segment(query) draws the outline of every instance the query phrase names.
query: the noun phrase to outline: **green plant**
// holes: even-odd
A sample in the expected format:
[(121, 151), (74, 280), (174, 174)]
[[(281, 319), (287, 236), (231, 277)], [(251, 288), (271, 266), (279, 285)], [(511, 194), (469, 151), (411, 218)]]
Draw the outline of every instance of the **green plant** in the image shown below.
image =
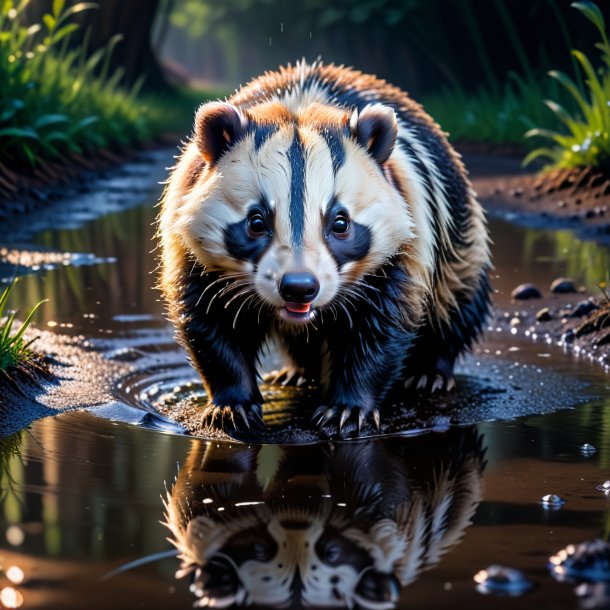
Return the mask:
[(40, 160), (57, 159), (70, 154), (84, 154), (104, 148), (124, 148), (148, 139), (158, 131), (163, 123), (163, 109), (155, 107), (153, 99), (139, 97), (140, 83), (127, 91), (121, 87), (122, 70), (109, 71), (110, 58), (115, 46), (120, 43), (120, 37), (114, 37), (108, 46), (87, 56), (87, 34), (81, 46), (74, 49), (69, 46), (69, 38), (80, 26), (69, 21), (76, 13), (95, 9), (96, 5), (89, 2), (81, 2), (65, 8), (65, 0), (53, 0), (51, 12), (43, 15), (41, 22), (29, 26), (23, 25), (23, 15), (29, 0), (0, 0), (0, 162), (12, 164), (26, 162), (35, 166)]
[(551, 161), (549, 168), (570, 168), (587, 166), (608, 170), (610, 166), (610, 105), (610, 45), (606, 32), (603, 15), (595, 3), (587, 1), (570, 4), (594, 24), (601, 37), (601, 42), (595, 44), (601, 55), (601, 68), (597, 72), (588, 57), (579, 50), (571, 50), (585, 79), (585, 85), (574, 82), (569, 76), (556, 70), (550, 71), (549, 75), (563, 86), (576, 104), (578, 112), (571, 112), (555, 100), (544, 100), (546, 105), (565, 128), (568, 133), (562, 133), (539, 127), (528, 130), (526, 137), (542, 137), (551, 141), (554, 145), (533, 149), (522, 162), (526, 164), (539, 157), (545, 157)]
[[(33, 307), (25, 319), (18, 328), (14, 329), (15, 323), (16, 312), (12, 312), (4, 318), (4, 322), (0, 322), (0, 367), (0, 371), (6, 371), (9, 367), (14, 366), (31, 358), (32, 352), (30, 348), (35, 338), (28, 341), (25, 340), (24, 335), (31, 323), (34, 315), (39, 308), (46, 300), (42, 300)], [(15, 278), (4, 290), (0, 296), (0, 321), (3, 319), (8, 300), (16, 281)]]

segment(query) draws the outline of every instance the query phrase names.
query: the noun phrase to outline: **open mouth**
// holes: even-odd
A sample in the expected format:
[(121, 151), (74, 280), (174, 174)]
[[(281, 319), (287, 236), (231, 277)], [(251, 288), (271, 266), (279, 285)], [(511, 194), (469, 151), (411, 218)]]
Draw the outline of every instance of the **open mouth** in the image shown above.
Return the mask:
[(314, 311), (309, 303), (302, 303), (286, 302), (280, 311), (280, 316), (284, 319), (299, 322), (305, 322), (311, 319)]

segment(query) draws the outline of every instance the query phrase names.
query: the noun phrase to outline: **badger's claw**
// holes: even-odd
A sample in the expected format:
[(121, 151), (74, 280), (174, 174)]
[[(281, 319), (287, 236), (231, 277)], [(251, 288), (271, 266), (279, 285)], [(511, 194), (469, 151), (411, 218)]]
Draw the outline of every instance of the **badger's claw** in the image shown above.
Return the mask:
[(331, 421), (338, 418), (337, 433), (339, 437), (343, 436), (349, 422), (353, 421), (356, 425), (359, 435), (366, 422), (368, 416), (370, 416), (377, 431), (380, 431), (380, 413), (378, 408), (369, 409), (358, 406), (346, 405), (335, 405), (331, 406), (321, 405), (315, 412), (311, 421), (320, 431)]
[(428, 374), (417, 375), (408, 377), (404, 383), (404, 388), (430, 395), (437, 393), (450, 392), (455, 386), (455, 376), (436, 372), (430, 375)]
[(260, 431), (264, 429), (265, 425), (262, 416), (262, 405), (258, 403), (254, 403), (245, 405), (239, 404), (232, 406), (220, 406), (210, 403), (204, 408), (201, 418), (202, 425), (211, 429), (220, 429), (228, 433), (237, 432), (245, 432)]

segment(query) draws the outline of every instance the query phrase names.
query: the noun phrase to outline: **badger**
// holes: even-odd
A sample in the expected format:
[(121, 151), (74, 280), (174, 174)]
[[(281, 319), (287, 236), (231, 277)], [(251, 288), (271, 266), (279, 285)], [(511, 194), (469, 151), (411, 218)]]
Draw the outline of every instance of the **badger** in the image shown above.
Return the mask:
[(484, 323), (490, 305), (490, 251), (485, 217), (460, 158), (432, 118), (401, 90), (378, 78), (343, 66), (301, 62), (262, 75), (224, 101), (204, 103), (196, 112), (193, 134), (171, 172), (162, 200), (158, 229), (161, 251), (161, 287), (177, 336), (202, 379), (210, 399), (202, 414), (206, 423), (235, 431), (263, 426), (262, 395), (257, 383), (260, 356), (269, 345), (280, 345), (289, 363), (272, 381), (283, 384), (314, 383), (321, 391), (312, 420), (316, 426), (333, 425), (340, 432), (346, 423), (380, 425), (380, 406), (403, 389), (428, 393), (453, 389), (455, 359), (472, 346)]
[(186, 462), (164, 500), (166, 525), (181, 562), (176, 577), (191, 577), (197, 607), (229, 608), (359, 608), (363, 610), (388, 610), (395, 608), (400, 590), (414, 582), (422, 571), (433, 568), (461, 539), (482, 498), (485, 455), (483, 437), (472, 427), (416, 437), (387, 437), (383, 439), (309, 445), (233, 445), (194, 441)]

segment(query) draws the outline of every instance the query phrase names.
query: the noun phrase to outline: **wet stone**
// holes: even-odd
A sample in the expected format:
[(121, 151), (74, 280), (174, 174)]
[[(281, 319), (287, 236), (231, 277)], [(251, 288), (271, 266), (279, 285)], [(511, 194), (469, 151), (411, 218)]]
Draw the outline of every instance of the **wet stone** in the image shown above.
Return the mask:
[(525, 577), (523, 573), (516, 569), (504, 566), (493, 564), (477, 573), (473, 578), (476, 583), (477, 591), (484, 594), (493, 594), (503, 596), (519, 596), (533, 588), (533, 583)]
[(570, 314), (570, 317), (582, 317), (587, 315), (600, 308), (592, 299), (588, 299), (578, 303), (574, 309)]
[(562, 498), (555, 494), (547, 494), (541, 498), (540, 502), (543, 508), (551, 510), (556, 510), (560, 508), (566, 502)]
[(542, 294), (538, 287), (533, 284), (529, 283), (524, 283), (516, 287), (511, 293), (511, 297), (516, 300), (522, 300), (535, 299), (542, 298)]
[(541, 309), (536, 313), (536, 320), (539, 322), (544, 322), (549, 321), (553, 319), (553, 315), (551, 313), (550, 308), (546, 307)]
[(576, 545), (569, 545), (549, 558), (548, 566), (553, 576), (559, 581), (594, 582), (604, 582), (610, 580), (610, 544), (602, 540), (587, 541)]
[(597, 451), (596, 447), (588, 443), (584, 443), (580, 448), (580, 453), (585, 457), (589, 457), (595, 454)]
[(552, 283), (550, 287), (551, 292), (555, 294), (560, 294), (573, 293), (577, 292), (576, 287), (574, 281), (570, 278), (556, 278)]

